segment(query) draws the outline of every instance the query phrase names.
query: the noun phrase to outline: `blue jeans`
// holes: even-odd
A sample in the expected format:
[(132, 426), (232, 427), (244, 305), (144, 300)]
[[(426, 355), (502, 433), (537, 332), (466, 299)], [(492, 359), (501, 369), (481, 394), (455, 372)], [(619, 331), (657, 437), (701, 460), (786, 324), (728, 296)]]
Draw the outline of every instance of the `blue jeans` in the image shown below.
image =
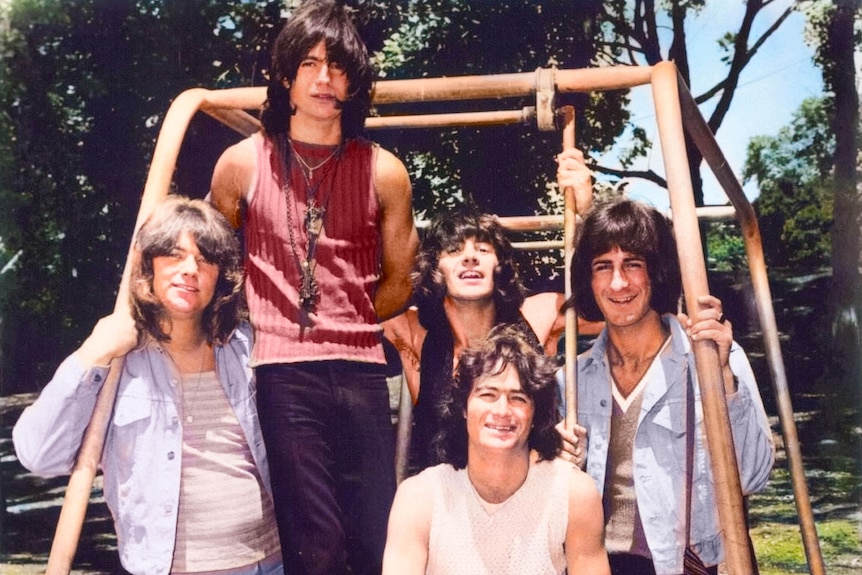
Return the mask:
[(231, 569), (206, 572), (195, 572), (195, 575), (283, 575), (284, 572), (280, 555), (276, 554), (256, 563), (247, 566)]
[(267, 365), (256, 368), (258, 410), (270, 468), (276, 514), (286, 575), (380, 574), (389, 512), (395, 489), (394, 464), (394, 433), (390, 418), (388, 392), (383, 365), (341, 361), (323, 361), (292, 364)]

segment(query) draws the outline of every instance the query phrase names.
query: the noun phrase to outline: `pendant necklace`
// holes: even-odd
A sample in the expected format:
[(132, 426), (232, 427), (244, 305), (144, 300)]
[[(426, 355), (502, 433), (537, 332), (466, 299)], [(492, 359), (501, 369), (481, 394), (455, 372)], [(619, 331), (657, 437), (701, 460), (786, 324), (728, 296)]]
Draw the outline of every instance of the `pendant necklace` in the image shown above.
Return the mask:
[(196, 399), (200, 388), (205, 361), (208, 351), (208, 346), (204, 344), (199, 367), (197, 380), (192, 394), (188, 401), (186, 395), (187, 390), (185, 381), (186, 379), (169, 350), (167, 353), (179, 375), (181, 384), (180, 395), (184, 420), (190, 424), (194, 422), (194, 417), (191, 413), (190, 410)]
[[(304, 217), (301, 221), (305, 226), (307, 241), (307, 247), (305, 258), (301, 260), (294, 231), (294, 219), (292, 213), (299, 210), (299, 204), (290, 192), (290, 169), (291, 163), (285, 156), (284, 163), (286, 176), (283, 188), (286, 200), (286, 208), (288, 235), (295, 262), (300, 275), (299, 298), (300, 324), (301, 332), (314, 326), (311, 315), (315, 313), (320, 296), (319, 286), (315, 276), (316, 264), (315, 253), (318, 239), (323, 230), (327, 205), (332, 191), (332, 183), (326, 198), (321, 201), (317, 196), (318, 189), (331, 173), (335, 172), (341, 156), (342, 145), (336, 146), (327, 157), (312, 167), (299, 153), (292, 139), (286, 136), (287, 142), (285, 146), (296, 163), (306, 185), (306, 205)], [(315, 182), (315, 171), (327, 168)]]

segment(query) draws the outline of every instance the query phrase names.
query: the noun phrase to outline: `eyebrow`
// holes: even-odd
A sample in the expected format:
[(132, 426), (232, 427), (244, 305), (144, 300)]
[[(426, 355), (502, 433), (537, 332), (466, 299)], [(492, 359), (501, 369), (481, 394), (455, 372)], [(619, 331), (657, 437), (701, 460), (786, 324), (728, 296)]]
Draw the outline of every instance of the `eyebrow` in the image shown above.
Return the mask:
[[(646, 261), (645, 256), (633, 254), (634, 255), (627, 256), (623, 258), (622, 262), (639, 261)], [(597, 257), (592, 260), (591, 265), (594, 265), (598, 263), (602, 263), (611, 262), (613, 258), (607, 257)]]
[(502, 388), (497, 386), (484, 384), (477, 384), (473, 389), (473, 391), (487, 390), (491, 390), (500, 392), (515, 393), (521, 393), (526, 395), (528, 392), (521, 387), (515, 389), (509, 388)]

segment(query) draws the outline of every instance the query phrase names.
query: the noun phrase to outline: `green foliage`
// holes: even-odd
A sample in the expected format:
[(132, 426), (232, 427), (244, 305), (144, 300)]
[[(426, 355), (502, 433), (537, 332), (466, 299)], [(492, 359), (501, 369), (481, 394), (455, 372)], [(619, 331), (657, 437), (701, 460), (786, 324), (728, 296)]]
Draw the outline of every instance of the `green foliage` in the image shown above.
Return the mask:
[[(815, 61), (823, 72), (824, 80), (827, 86), (833, 86), (835, 82), (835, 75), (839, 73), (840, 62), (836, 57), (836, 38), (831, 38), (829, 34), (830, 21), (838, 7), (842, 4), (857, 12), (853, 33), (852, 44), (858, 47), (862, 44), (862, 17), (859, 13), (861, 6), (858, 0), (812, 0), (801, 5), (806, 17), (806, 42), (816, 47)], [(845, 38), (840, 41), (846, 41), (851, 39)]]
[(789, 126), (783, 127), (775, 137), (761, 136), (750, 140), (743, 176), (745, 180), (756, 180), (760, 189), (760, 194), (755, 204), (759, 216), (765, 254), (769, 265), (786, 266), (819, 266), (828, 264), (831, 247), (830, 227), (832, 218), (832, 200), (830, 176), (834, 147), (834, 138), (829, 127), (829, 100), (823, 99), (806, 99), (794, 116)]
[(718, 271), (741, 271), (747, 269), (747, 261), (744, 242), (738, 224), (734, 222), (718, 222), (709, 226), (707, 233), (707, 251), (709, 255), (709, 268)]
[[(3, 328), (0, 381), (6, 394), (11, 383), (30, 390), (86, 335), (96, 318), (111, 309), (156, 136), (170, 101), (187, 88), (262, 85), (266, 76), (271, 42), (297, 0), (245, 0), (234, 4), (213, 0), (8, 0), (0, 38), (0, 236), (0, 316)], [(654, 15), (678, 5), (695, 15), (704, 0), (659, 4), (630, 21), (630, 2), (587, 0), (480, 0), (348, 0), (384, 79), (534, 71), (538, 67), (578, 68), (599, 65), (633, 63), (640, 56), (653, 63), (660, 53)], [(480, 129), (378, 131), (372, 136), (405, 160), (413, 178), (416, 210), (423, 218), (464, 200), (502, 216), (562, 212), (553, 184), (556, 167), (552, 157), (561, 147), (559, 132), (540, 132), (528, 125)], [(602, 153), (624, 138), (623, 167), (650, 149), (646, 131), (630, 122), (627, 90), (561, 96), (558, 103), (575, 105), (577, 142), (590, 155)], [(194, 196), (204, 195), (216, 157), (237, 136), (206, 118), (196, 118), (189, 127), (174, 179), (176, 191)], [(523, 254), (522, 274), (530, 287), (561, 290), (559, 253)], [(516, 110), (536, 103), (527, 98), (448, 104), (433, 111)], [(378, 111), (388, 113), (429, 112), (427, 105), (417, 104)]]
[[(181, 2), (114, 0), (14, 0), (7, 5), (0, 41), (0, 167), (0, 228), (2, 267), (16, 254), (15, 264), (5, 268), (0, 295), (0, 316), (2, 320), (2, 394), (31, 389), (48, 379), (54, 366), (88, 333), (96, 319), (112, 309), (158, 127), (171, 100), (183, 90), (196, 86), (250, 84), (259, 66), (250, 61), (260, 55), (250, 47), (261, 43), (278, 24), (278, 3), (229, 5), (213, 0), (192, 0)], [(177, 177), (178, 190), (191, 195), (204, 195), (207, 181)], [(202, 129), (193, 124), (189, 136), (192, 148)], [(208, 131), (212, 145), (224, 148), (224, 139)]]
[[(8, 4), (0, 39), (0, 136), (0, 203), (0, 244), (2, 343), (2, 393), (32, 389), (48, 379), (55, 364), (84, 338), (95, 321), (112, 308), (154, 142), (170, 101), (186, 88), (261, 85), (267, 72), (269, 47), (290, 7), (277, 0), (223, 3), (216, 0), (165, 1), (161, 0), (14, 0)], [(588, 20), (599, 2), (583, 2), (583, 18), (571, 18), (572, 3), (559, 1), (536, 6), (533, 2), (386, 2), (358, 1), (353, 3), (365, 38), (387, 77), (523, 71), (556, 63), (563, 66), (588, 66), (592, 54)], [(415, 181), (417, 210), (421, 216), (469, 199), (501, 215), (534, 213), (556, 168), (551, 156), (560, 148), (559, 133), (539, 134), (519, 127), (487, 130), (429, 131), (379, 135), (381, 141), (405, 159)], [(175, 190), (195, 197), (205, 194), (215, 157), (238, 137), (203, 117), (190, 125), (175, 174)], [(624, 96), (594, 99), (590, 114), (612, 116), (625, 102)], [(596, 146), (609, 146), (621, 125), (608, 118), (607, 129), (592, 130)], [(510, 33), (512, 21), (530, 22), (523, 35)], [(526, 261), (527, 277), (548, 275)], [(477, 109), (488, 109), (488, 103), (469, 103)], [(534, 102), (506, 103), (516, 109)]]

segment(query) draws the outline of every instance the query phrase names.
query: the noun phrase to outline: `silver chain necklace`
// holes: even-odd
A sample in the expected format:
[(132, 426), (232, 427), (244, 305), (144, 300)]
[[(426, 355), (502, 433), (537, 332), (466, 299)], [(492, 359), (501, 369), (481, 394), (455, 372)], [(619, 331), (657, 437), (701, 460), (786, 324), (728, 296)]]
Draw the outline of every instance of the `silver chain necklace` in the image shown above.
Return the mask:
[(314, 180), (314, 172), (323, 167), (339, 152), (341, 146), (336, 146), (328, 156), (314, 166), (311, 166), (296, 149), (295, 143), (288, 135), (287, 139), (290, 144), (290, 149), (293, 156), (300, 164), (304, 169), (303, 173), (306, 180), (309, 182)]
[(164, 348), (174, 366), (174, 368), (178, 374), (180, 379), (180, 397), (182, 408), (183, 416), (186, 422), (190, 424), (194, 422), (194, 417), (191, 411), (191, 407), (195, 402), (200, 389), (204, 366), (208, 351), (208, 346), (204, 344), (197, 376), (197, 380), (190, 398), (187, 398), (186, 393), (192, 390), (186, 388), (186, 377), (180, 369), (171, 352), (165, 346)]
[[(318, 205), (317, 191), (329, 174), (336, 172), (342, 146), (338, 145), (325, 159), (312, 168), (299, 153), (290, 138), (286, 137), (290, 158), (295, 158), (306, 185), (306, 207), (303, 222), (305, 226), (308, 243), (305, 258), (301, 260), (295, 234), (292, 212), (298, 209), (298, 203), (290, 191), (290, 163), (287, 153), (283, 154), (285, 174), (285, 181), (283, 188), (286, 200), (286, 213), (289, 241), (296, 265), (300, 275), (299, 298), (300, 324), (301, 332), (314, 326), (311, 315), (316, 312), (320, 296), (319, 286), (315, 276), (316, 264), (315, 254), (318, 239), (323, 230), (327, 205), (332, 193), (332, 183), (326, 198)], [(317, 182), (313, 182), (314, 171), (327, 165), (334, 158), (336, 160)]]

